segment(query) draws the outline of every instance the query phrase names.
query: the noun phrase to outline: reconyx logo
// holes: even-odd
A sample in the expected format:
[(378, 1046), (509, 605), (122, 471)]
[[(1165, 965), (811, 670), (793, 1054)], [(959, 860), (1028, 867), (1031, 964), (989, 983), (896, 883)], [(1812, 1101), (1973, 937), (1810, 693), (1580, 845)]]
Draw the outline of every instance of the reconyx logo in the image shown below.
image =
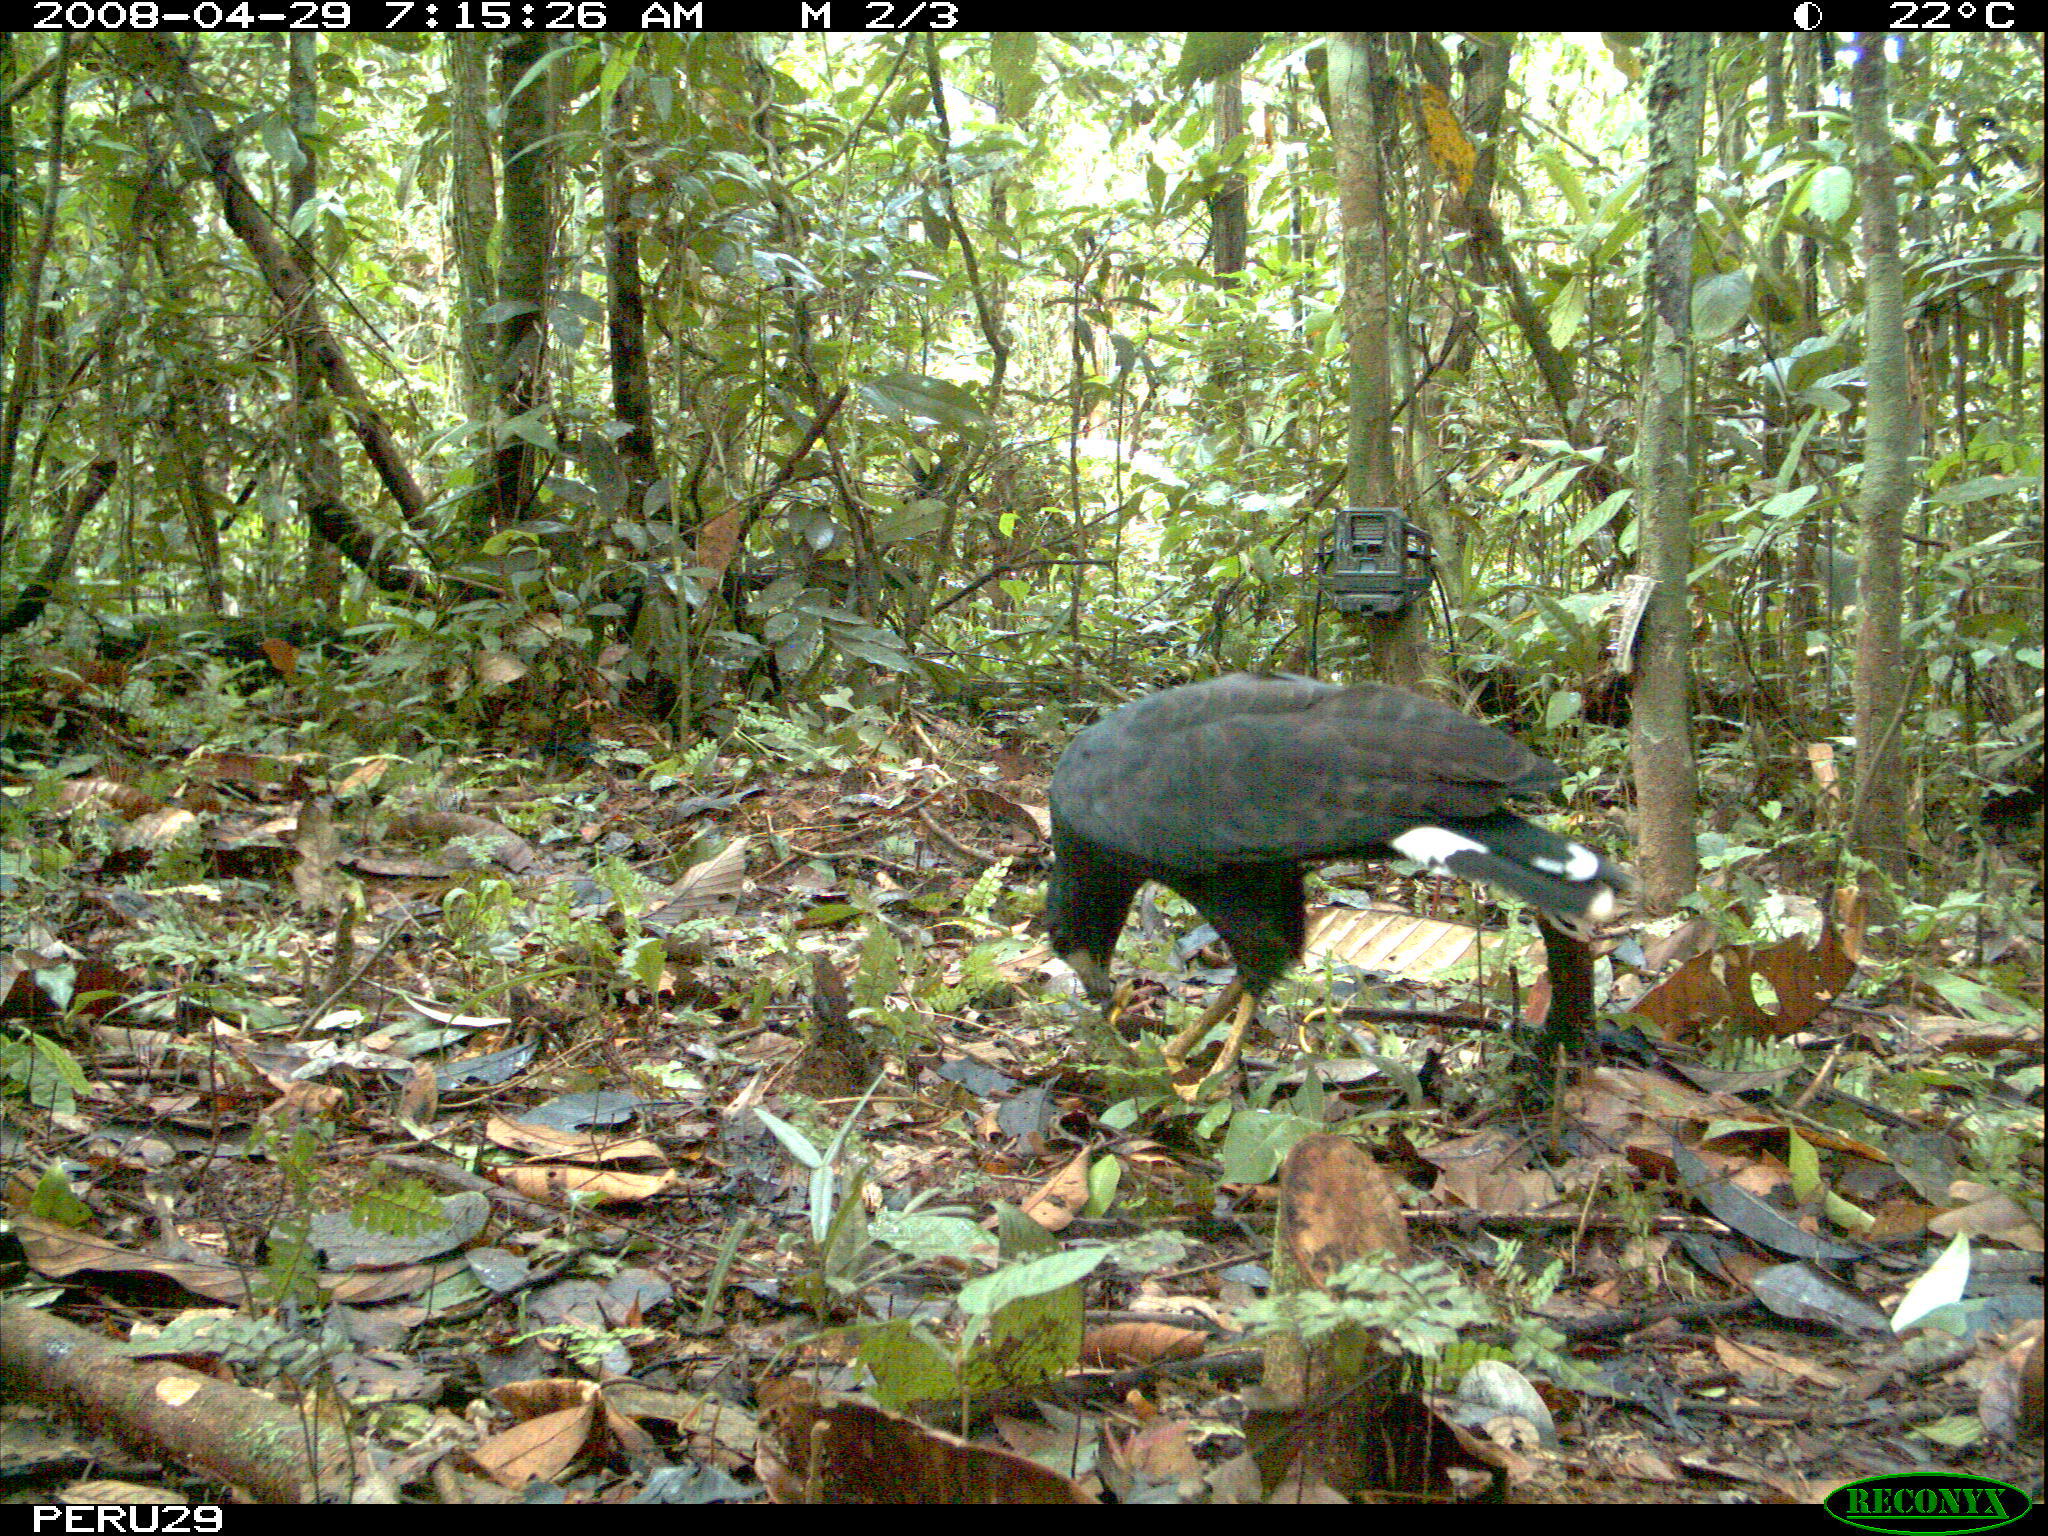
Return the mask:
[(1962, 1533), (1990, 1530), (2021, 1518), (2030, 1508), (2029, 1496), (2006, 1484), (1963, 1474), (1922, 1473), (1870, 1477), (1839, 1487), (1824, 1500), (1824, 1507), (1841, 1521), (1866, 1531), (1885, 1533), (1911, 1533), (1915, 1536), (1958, 1536)]

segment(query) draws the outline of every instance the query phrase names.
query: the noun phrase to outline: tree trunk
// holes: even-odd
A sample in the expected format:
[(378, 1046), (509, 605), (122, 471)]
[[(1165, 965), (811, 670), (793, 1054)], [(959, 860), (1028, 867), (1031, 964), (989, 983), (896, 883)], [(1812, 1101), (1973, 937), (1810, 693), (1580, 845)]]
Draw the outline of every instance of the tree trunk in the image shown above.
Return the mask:
[(1695, 827), (1697, 784), (1689, 693), (1689, 585), (1694, 489), (1688, 438), (1692, 354), (1691, 311), (1697, 165), (1705, 87), (1706, 34), (1678, 33), (1661, 36), (1648, 88), (1650, 159), (1646, 189), (1649, 246), (1646, 291), (1650, 335), (1643, 387), (1635, 470), (1639, 508), (1639, 569), (1654, 582), (1637, 649), (1631, 727), (1631, 750), (1639, 814), (1638, 845), (1644, 910), (1653, 915), (1670, 912), (1697, 882)]

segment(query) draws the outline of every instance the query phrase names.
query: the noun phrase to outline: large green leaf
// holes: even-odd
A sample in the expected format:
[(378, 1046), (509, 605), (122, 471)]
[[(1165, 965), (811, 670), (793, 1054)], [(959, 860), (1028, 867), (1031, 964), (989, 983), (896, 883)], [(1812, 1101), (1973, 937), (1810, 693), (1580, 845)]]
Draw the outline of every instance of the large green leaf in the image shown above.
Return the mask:
[(1848, 168), (1839, 165), (1821, 167), (1808, 184), (1806, 190), (1806, 206), (1817, 218), (1830, 225), (1840, 222), (1851, 209), (1854, 192), (1854, 177)]
[(948, 503), (934, 498), (919, 498), (907, 502), (900, 508), (876, 520), (872, 531), (877, 545), (886, 547), (936, 533), (943, 527), (948, 511)]
[(1185, 35), (1181, 56), (1174, 67), (1173, 76), (1175, 83), (1185, 85), (1207, 83), (1235, 70), (1249, 60), (1257, 50), (1263, 34), (1239, 32), (1192, 32)]
[(979, 1277), (963, 1286), (956, 1301), (960, 1308), (971, 1315), (989, 1315), (1018, 1300), (1050, 1294), (1083, 1279), (1104, 1261), (1108, 1253), (1101, 1247), (1066, 1249), (1043, 1258), (1005, 1267), (989, 1275)]
[(1747, 272), (1731, 272), (1707, 278), (1695, 286), (1692, 299), (1692, 325), (1696, 341), (1712, 341), (1733, 332), (1747, 314), (1752, 294), (1752, 282)]
[(872, 1374), (876, 1399), (885, 1409), (896, 1411), (916, 1401), (947, 1400), (958, 1395), (958, 1381), (948, 1349), (930, 1330), (907, 1320), (895, 1320), (864, 1332), (856, 1357)]
[(876, 408), (891, 417), (921, 417), (977, 436), (987, 430), (989, 420), (969, 391), (947, 381), (909, 373), (894, 373), (865, 381), (858, 387)]
[(1028, 31), (993, 33), (990, 46), (990, 72), (1003, 88), (1003, 114), (1010, 122), (1018, 122), (1027, 117), (1042, 87), (1042, 82), (1036, 69), (1038, 34)]

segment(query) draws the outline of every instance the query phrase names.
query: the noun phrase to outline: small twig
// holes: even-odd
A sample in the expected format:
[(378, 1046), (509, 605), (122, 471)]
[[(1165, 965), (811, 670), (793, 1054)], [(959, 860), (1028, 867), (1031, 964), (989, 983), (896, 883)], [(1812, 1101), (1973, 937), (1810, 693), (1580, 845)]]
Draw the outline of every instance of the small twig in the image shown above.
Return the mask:
[(939, 825), (921, 805), (915, 812), (918, 821), (932, 838), (948, 851), (977, 869), (984, 870), (991, 867), (997, 862), (994, 858), (963, 843)]
[[(794, 863), (828, 852), (837, 852), (877, 835), (875, 827), (870, 823), (864, 823), (832, 837), (826, 838), (806, 848), (795, 850), (788, 856), (751, 877), (757, 885)], [(944, 791), (933, 790), (904, 805), (892, 808), (891, 814), (899, 815), (921, 808)]]
[(353, 907), (344, 908), (344, 920), (338, 925), (336, 959), (330, 968), (328, 982), (308, 1000), (304, 1019), (292, 1037), (294, 1041), (300, 1040), (325, 1008), (349, 987), (359, 981), (384, 957), (396, 940), (416, 919), (411, 908), (406, 908), (375, 951), (359, 966), (351, 969), (345, 965), (341, 946), (344, 938), (352, 945)]

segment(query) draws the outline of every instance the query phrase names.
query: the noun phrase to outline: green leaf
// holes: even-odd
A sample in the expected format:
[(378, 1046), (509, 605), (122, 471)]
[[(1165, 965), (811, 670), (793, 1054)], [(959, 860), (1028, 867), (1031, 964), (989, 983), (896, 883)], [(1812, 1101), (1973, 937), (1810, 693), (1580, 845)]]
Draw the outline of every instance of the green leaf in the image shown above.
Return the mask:
[(1263, 34), (1254, 32), (1192, 32), (1185, 34), (1181, 55), (1173, 69), (1173, 80), (1177, 85), (1186, 86), (1211, 82), (1237, 69), (1250, 59), (1257, 50)]
[(1630, 499), (1632, 492), (1627, 488), (1613, 493), (1581, 515), (1566, 536), (1565, 547), (1576, 547), (1607, 526)]
[(1580, 715), (1583, 704), (1582, 696), (1577, 690), (1562, 690), (1551, 695), (1546, 705), (1545, 724), (1547, 729), (1555, 730)]
[(1036, 69), (1038, 40), (1037, 34), (1029, 31), (1008, 31), (992, 34), (990, 50), (990, 72), (1002, 87), (1004, 117), (1015, 123), (1027, 117), (1042, 87), (1042, 82)]
[(639, 39), (635, 37), (627, 40), (624, 46), (618, 48), (607, 56), (600, 76), (599, 90), (608, 99), (631, 70), (637, 51)]
[(1575, 643), (1587, 638), (1588, 631), (1586, 626), (1557, 600), (1546, 593), (1531, 593), (1533, 600), (1561, 640), (1569, 644)]
[(1832, 225), (1840, 222), (1849, 211), (1854, 197), (1854, 176), (1847, 167), (1831, 164), (1819, 170), (1808, 185), (1806, 202), (1809, 209), (1823, 222)]
[(905, 653), (899, 637), (889, 631), (847, 620), (834, 620), (827, 624), (827, 634), (833, 646), (843, 653), (895, 671), (910, 673), (916, 670), (915, 665)]
[(806, 1168), (815, 1169), (822, 1165), (823, 1157), (802, 1132), (765, 1109), (756, 1106), (754, 1112), (796, 1161)]
[(68, 1010), (73, 1000), (75, 985), (76, 967), (67, 963), (33, 969), (30, 973), (36, 985), (59, 1011)]
[(75, 1230), (85, 1228), (93, 1219), (93, 1213), (71, 1190), (66, 1175), (60, 1166), (53, 1164), (47, 1168), (30, 1196), (28, 1214)]
[(1020, 1299), (1048, 1294), (1076, 1283), (1097, 1268), (1108, 1255), (1100, 1246), (1064, 1250), (1044, 1258), (1004, 1268), (965, 1284), (958, 1295), (957, 1305), (970, 1316), (987, 1316)]
[(877, 1241), (915, 1260), (947, 1259), (972, 1263), (985, 1263), (992, 1259), (995, 1251), (989, 1235), (978, 1223), (961, 1217), (913, 1212), (903, 1213), (885, 1210), (877, 1211), (870, 1222), (870, 1235)]
[(860, 908), (850, 903), (826, 903), (811, 909), (797, 920), (796, 927), (805, 930), (831, 926), (860, 915)]
[(1794, 1201), (1802, 1206), (1809, 1204), (1821, 1191), (1821, 1176), (1817, 1152), (1812, 1143), (1795, 1131), (1791, 1133), (1787, 1161)]
[(960, 1384), (947, 1348), (923, 1326), (904, 1320), (896, 1320), (865, 1331), (855, 1357), (872, 1374), (876, 1399), (886, 1409), (897, 1411), (914, 1402), (957, 1399)]
[(949, 510), (947, 502), (934, 498), (921, 498), (907, 502), (903, 507), (878, 519), (873, 527), (876, 544), (885, 547), (936, 533), (943, 527)]
[(1575, 217), (1582, 223), (1591, 218), (1591, 207), (1583, 183), (1575, 171), (1556, 149), (1547, 146), (1534, 152), (1537, 162), (1569, 204)]
[(1065, 1374), (1077, 1363), (1085, 1322), (1081, 1290), (1077, 1283), (1043, 1294), (1020, 1298), (1000, 1308), (990, 1320), (988, 1337), (973, 1350), (961, 1369), (962, 1384), (969, 1392), (984, 1393), (1033, 1386)]
[(665, 943), (658, 935), (647, 935), (626, 945), (621, 954), (621, 970), (645, 991), (651, 994), (658, 988), (666, 960)]
[(1012, 1202), (998, 1200), (995, 1206), (996, 1238), (1003, 1263), (1014, 1265), (1038, 1259), (1062, 1251), (1057, 1237)]
[(1122, 1168), (1119, 1159), (1113, 1156), (1105, 1156), (1093, 1162), (1088, 1173), (1089, 1199), (1084, 1213), (1092, 1217), (1104, 1216), (1111, 1209), (1120, 1185)]
[(2030, 1014), (2038, 1023), (2039, 1015), (2038, 1005), (2030, 1010), (2026, 1005), (1977, 981), (1950, 973), (1935, 971), (1924, 976), (1925, 982), (1962, 1016), (1992, 1022), (2007, 1022)]
[(1768, 498), (1758, 510), (1763, 519), (1778, 520), (1795, 515), (1809, 505), (1818, 493), (1818, 486), (1806, 485), (1795, 489), (1778, 493)]
[(859, 389), (880, 412), (893, 418), (920, 417), (978, 436), (986, 432), (990, 422), (972, 394), (961, 386), (939, 379), (908, 373), (892, 373), (860, 383)]
[(507, 419), (500, 428), (501, 435), (508, 433), (548, 453), (560, 453), (559, 445), (542, 412), (530, 411)]
[(1711, 341), (1732, 333), (1741, 323), (1748, 311), (1752, 296), (1752, 282), (1748, 272), (1734, 272), (1709, 277), (1695, 286), (1692, 298), (1692, 325), (1696, 341)]
[(1240, 1110), (1233, 1115), (1219, 1155), (1221, 1182), (1235, 1184), (1257, 1184), (1269, 1181), (1277, 1171), (1287, 1152), (1307, 1136), (1318, 1133), (1323, 1127), (1292, 1114), (1274, 1111)]
[(2010, 495), (2029, 495), (2037, 493), (2038, 481), (2034, 479), (2000, 475), (1985, 475), (1951, 485), (1935, 493), (1932, 500), (1945, 505), (1958, 505), (1989, 498)]
[(1868, 1233), (1876, 1226), (1876, 1219), (1873, 1214), (1850, 1201), (1832, 1189), (1823, 1189), (1821, 1196), (1822, 1210), (1829, 1221), (1839, 1230), (1851, 1233)]
[(26, 1080), (29, 1099), (38, 1107), (66, 1114), (75, 1112), (77, 1097), (87, 1092), (88, 1083), (80, 1065), (64, 1047), (42, 1035), (31, 1035), (29, 1052), (22, 1052), (17, 1060), (7, 1062), (4, 1077)]
[(1586, 293), (1583, 277), (1574, 274), (1551, 304), (1548, 331), (1552, 344), (1562, 349), (1567, 347), (1575, 340), (1583, 326), (1586, 313)]

